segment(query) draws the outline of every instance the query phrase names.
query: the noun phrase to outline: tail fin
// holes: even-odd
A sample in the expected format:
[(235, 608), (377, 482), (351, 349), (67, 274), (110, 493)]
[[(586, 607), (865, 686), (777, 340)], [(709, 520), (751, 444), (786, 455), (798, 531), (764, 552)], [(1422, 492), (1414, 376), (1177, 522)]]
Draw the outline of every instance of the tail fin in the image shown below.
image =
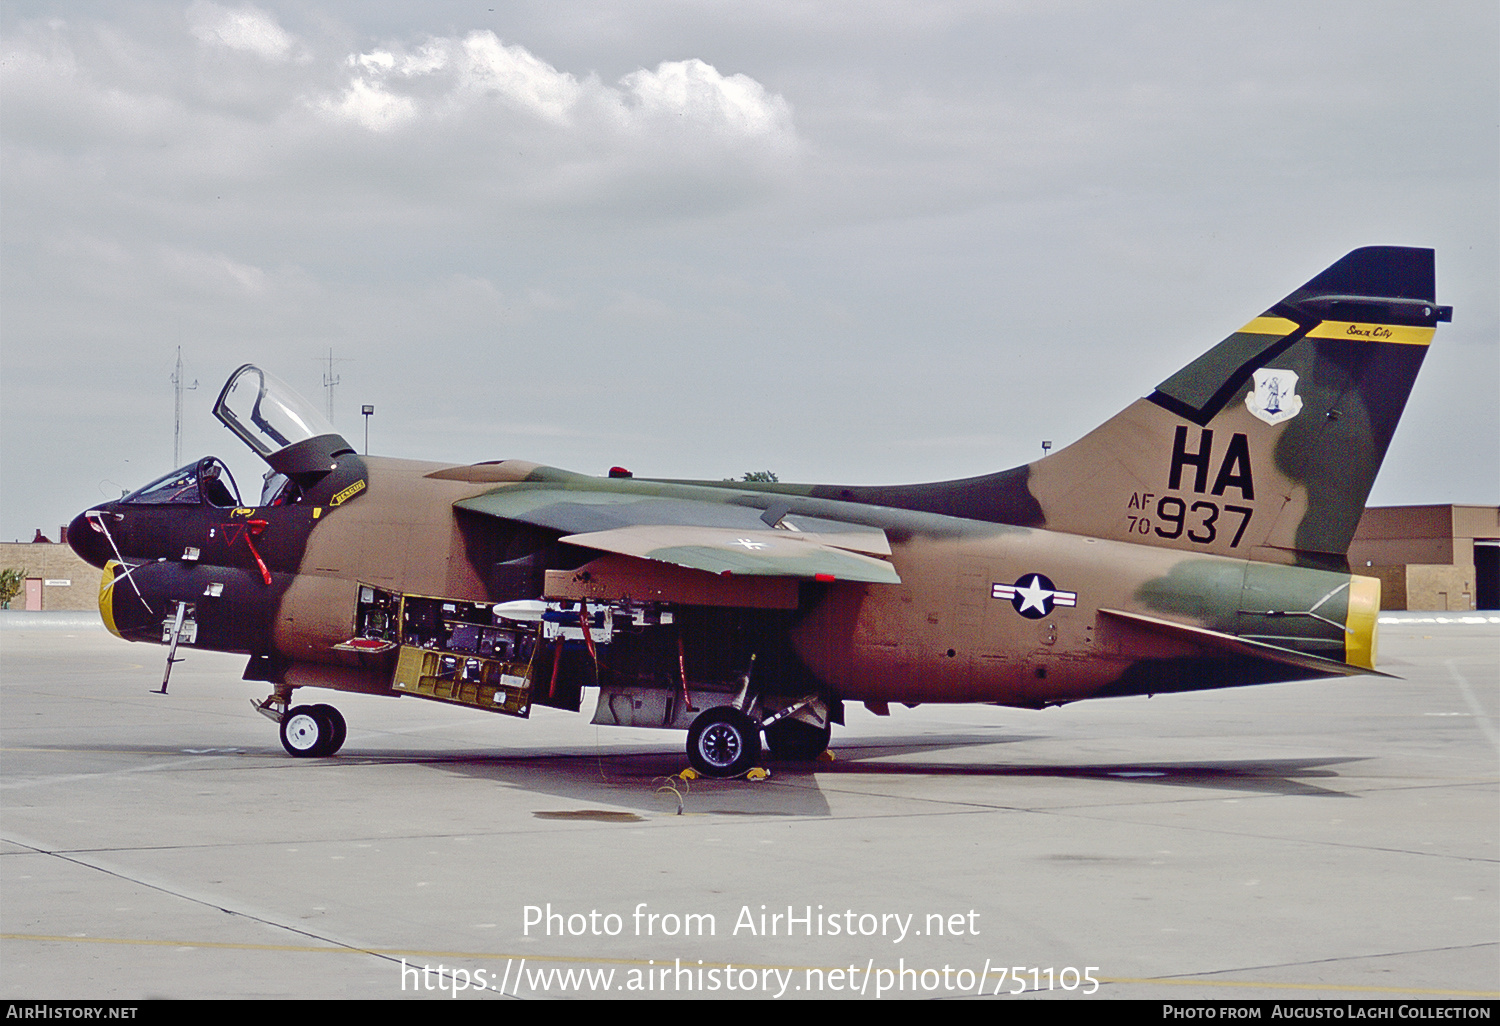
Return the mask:
[(1158, 386), (1156, 390), (1071, 446), (1026, 468), (1026, 488), (1041, 510), (1040, 526), (1067, 532), (1284, 563), (1346, 569), (1346, 551), (1438, 321), (1451, 320), (1451, 308), (1436, 306), (1432, 250), (1371, 246), (1350, 253)]

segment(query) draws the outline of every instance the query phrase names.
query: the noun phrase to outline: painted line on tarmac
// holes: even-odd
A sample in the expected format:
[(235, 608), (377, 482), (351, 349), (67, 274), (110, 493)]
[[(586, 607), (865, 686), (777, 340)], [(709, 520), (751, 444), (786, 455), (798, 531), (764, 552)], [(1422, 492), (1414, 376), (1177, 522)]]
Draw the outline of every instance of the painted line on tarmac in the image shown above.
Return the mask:
[(1500, 752), (1500, 734), (1478, 701), (1469, 682), (1457, 669), (1453, 659), (1445, 660), (1445, 664), (1450, 674), (1458, 683), (1462, 694), (1473, 714), (1475, 721), (1497, 752)]

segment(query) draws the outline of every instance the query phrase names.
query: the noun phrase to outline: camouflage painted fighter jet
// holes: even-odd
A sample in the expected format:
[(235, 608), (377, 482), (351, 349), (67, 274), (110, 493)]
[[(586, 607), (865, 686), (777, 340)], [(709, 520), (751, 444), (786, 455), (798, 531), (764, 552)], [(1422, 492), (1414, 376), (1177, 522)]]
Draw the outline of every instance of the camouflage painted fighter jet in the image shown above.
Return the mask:
[(1034, 464), (971, 479), (881, 488), (635, 479), (621, 469), (599, 479), (515, 459), (460, 466), (361, 456), (308, 404), (255, 365), (237, 369), (220, 394), (214, 414), (270, 465), (259, 503), (244, 504), (222, 462), (210, 456), (75, 518), (67, 534), (73, 549), (103, 570), (99, 609), (118, 637), (170, 645), (167, 674), (181, 645), (248, 654), (244, 679), (269, 682), (272, 693), (257, 707), (276, 722), (292, 756), (331, 756), (345, 740), (345, 720), (331, 705), (293, 705), (298, 687), (427, 698), (525, 718), (535, 704), (579, 711), (586, 687), (598, 689), (593, 723), (686, 729), (690, 764), (709, 776), (739, 776), (760, 761), (763, 733), (775, 758), (816, 758), (851, 700), (886, 715), (890, 703), (989, 703), (1035, 709), (1095, 697), (1153, 694), (1368, 673), (1375, 668), (1379, 581), (1350, 574), (1345, 553), (1431, 338), (1452, 309), (1436, 305), (1432, 251), (1378, 246), (1350, 253), (1075, 444)]

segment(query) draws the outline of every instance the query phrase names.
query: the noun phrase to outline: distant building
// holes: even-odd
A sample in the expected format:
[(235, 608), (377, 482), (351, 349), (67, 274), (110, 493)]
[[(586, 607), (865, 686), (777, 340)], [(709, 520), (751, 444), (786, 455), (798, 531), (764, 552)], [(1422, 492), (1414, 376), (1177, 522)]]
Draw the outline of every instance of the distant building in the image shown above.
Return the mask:
[(31, 542), (0, 542), (0, 568), (18, 568), (26, 570), (24, 589), (8, 604), (11, 610), (81, 610), (97, 608), (101, 571), (80, 558), (65, 544), (50, 542), (38, 529), (37, 534), (43, 540)]
[(1367, 507), (1349, 549), (1349, 563), (1355, 573), (1379, 578), (1382, 583), (1382, 609), (1463, 611), (1500, 608), (1500, 506), (1433, 505), (1429, 506)]

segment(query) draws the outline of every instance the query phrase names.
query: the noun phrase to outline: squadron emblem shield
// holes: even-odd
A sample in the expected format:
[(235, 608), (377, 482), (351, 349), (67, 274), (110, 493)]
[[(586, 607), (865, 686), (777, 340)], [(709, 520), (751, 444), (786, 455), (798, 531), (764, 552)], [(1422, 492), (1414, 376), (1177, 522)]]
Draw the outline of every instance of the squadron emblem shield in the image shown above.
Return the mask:
[(1245, 404), (1253, 415), (1269, 424), (1277, 424), (1294, 418), (1302, 408), (1302, 398), (1296, 394), (1297, 374), (1289, 370), (1262, 368), (1254, 372), (1254, 388), (1246, 395)]

